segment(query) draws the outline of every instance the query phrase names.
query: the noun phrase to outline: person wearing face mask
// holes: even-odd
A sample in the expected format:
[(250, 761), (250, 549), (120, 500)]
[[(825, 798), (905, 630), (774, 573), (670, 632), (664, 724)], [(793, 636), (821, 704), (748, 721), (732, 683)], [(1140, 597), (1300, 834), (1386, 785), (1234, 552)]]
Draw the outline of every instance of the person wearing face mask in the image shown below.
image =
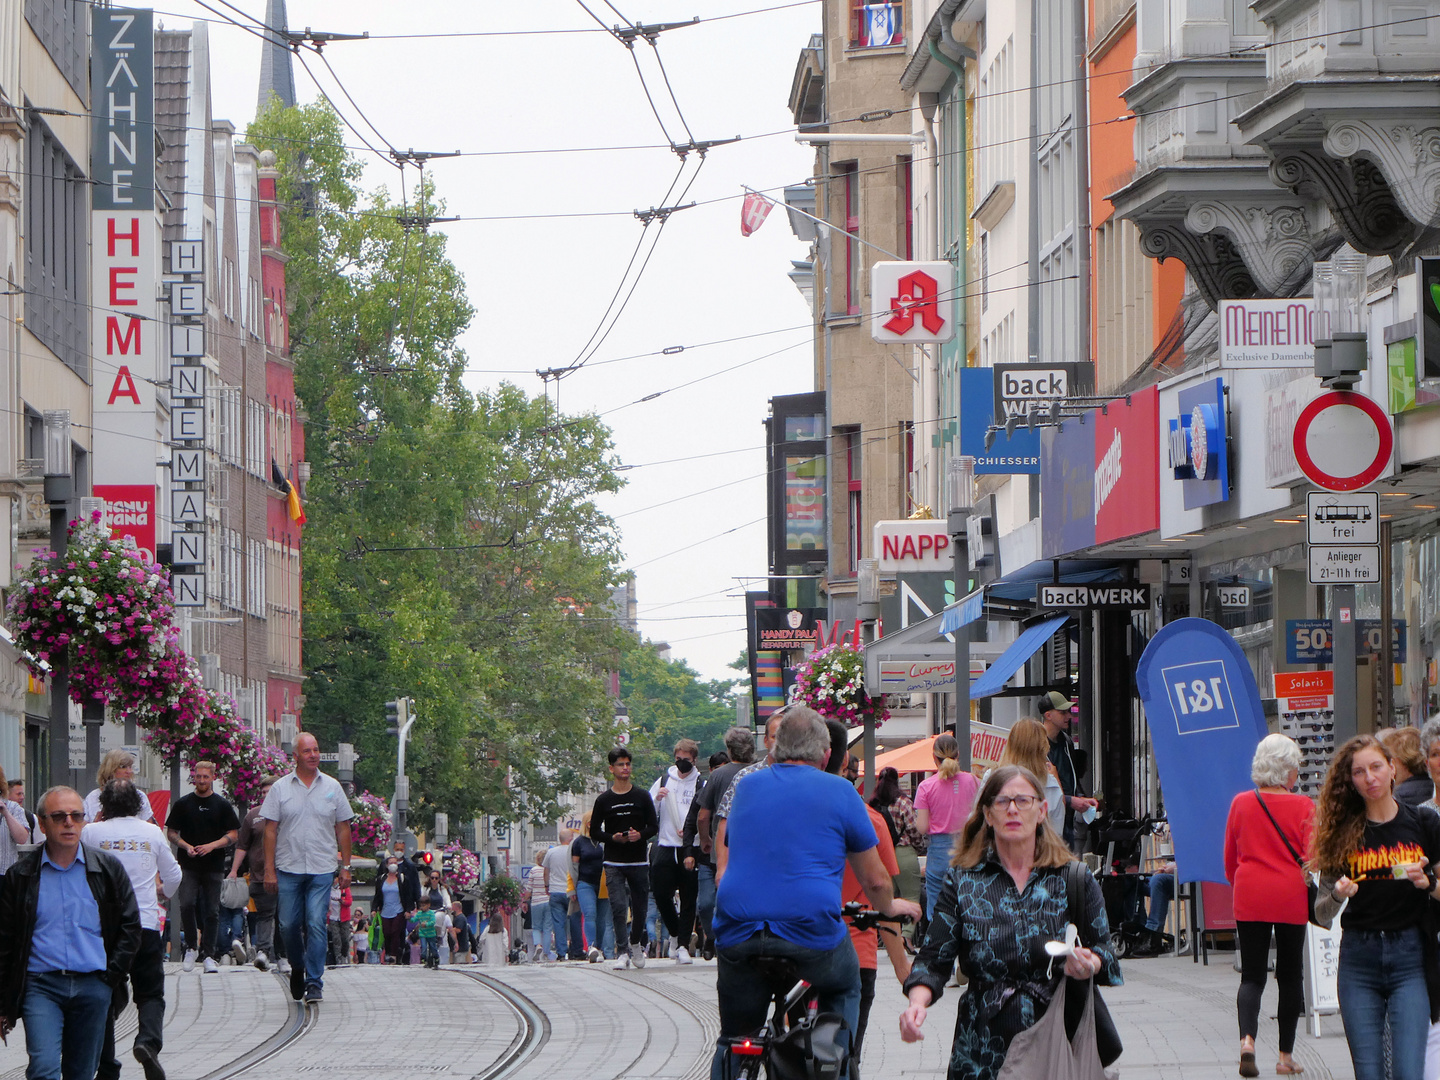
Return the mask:
[(408, 959), (409, 950), (405, 943), (406, 911), (404, 901), (406, 890), (401, 877), (399, 857), (391, 856), (386, 859), (382, 873), (377, 874), (375, 894), (372, 900), (372, 911), (380, 912), (382, 932), (384, 940), (382, 962), (400, 963), (402, 956)]
[[(699, 745), (691, 739), (681, 739), (674, 747), (674, 765), (650, 788), (650, 795), (655, 804), (660, 830), (651, 855), (651, 891), (671, 942), (670, 953), (680, 965), (693, 963), (688, 947), (695, 923), (698, 880), (696, 870), (686, 868), (685, 859), (694, 859), (695, 851), (684, 844), (684, 825), (700, 783), (700, 775), (696, 767)], [(677, 891), (680, 900), (678, 913), (674, 902)]]

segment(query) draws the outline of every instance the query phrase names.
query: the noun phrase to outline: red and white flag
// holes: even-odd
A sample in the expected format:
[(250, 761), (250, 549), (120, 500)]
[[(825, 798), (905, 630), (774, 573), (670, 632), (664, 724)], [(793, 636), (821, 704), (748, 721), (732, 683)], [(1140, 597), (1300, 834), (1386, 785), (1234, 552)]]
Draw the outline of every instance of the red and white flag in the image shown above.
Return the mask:
[(748, 237), (758, 230), (766, 219), (773, 205), (772, 201), (757, 192), (747, 192), (742, 204), (741, 227), (742, 236)]

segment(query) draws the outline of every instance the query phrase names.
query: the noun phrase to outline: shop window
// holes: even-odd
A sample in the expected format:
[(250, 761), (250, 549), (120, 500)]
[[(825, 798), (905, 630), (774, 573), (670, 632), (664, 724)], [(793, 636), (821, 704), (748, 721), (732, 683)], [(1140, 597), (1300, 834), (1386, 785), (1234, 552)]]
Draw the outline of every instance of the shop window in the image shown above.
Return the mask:
[[(26, 324), (32, 333), (83, 379), (89, 376), (88, 350), (89, 342), (87, 212), (88, 198), (82, 173), (42, 121), (34, 119), (26, 140), (27, 179), (25, 253), (27, 268)], [(73, 5), (87, 11), (86, 5)]]
[(862, 437), (860, 431), (854, 430), (843, 433), (846, 449), (848, 528), (848, 568), (851, 574), (858, 572), (858, 560), (863, 557), (863, 501), (862, 478)]
[(845, 314), (858, 315), (860, 311), (860, 300), (859, 275), (862, 270), (862, 261), (857, 237), (859, 229), (859, 184), (857, 163), (851, 162), (835, 166), (841, 183), (843, 226), (845, 232), (843, 261), (841, 265), (844, 275)]

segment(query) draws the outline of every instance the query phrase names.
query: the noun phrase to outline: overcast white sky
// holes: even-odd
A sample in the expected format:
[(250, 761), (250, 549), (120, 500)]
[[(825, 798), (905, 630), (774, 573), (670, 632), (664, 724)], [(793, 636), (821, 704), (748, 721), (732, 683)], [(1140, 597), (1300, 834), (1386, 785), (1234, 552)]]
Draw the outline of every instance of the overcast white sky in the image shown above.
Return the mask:
[[(813, 390), (808, 308), (785, 274), (805, 250), (778, 209), (758, 234), (742, 239), (738, 197), (674, 214), (623, 315), (587, 367), (559, 384), (562, 409), (602, 413), (628, 470), (628, 487), (604, 505), (621, 526), (626, 564), (636, 569), (643, 632), (710, 678), (734, 677), (726, 666), (745, 646), (741, 576), (766, 573), (763, 429), (768, 397)], [(508, 151), (665, 144), (627, 49), (607, 33), (457, 37), (461, 33), (596, 27), (576, 0), (458, 3), (453, 0), (289, 0), (289, 27), (373, 35), (370, 41), (332, 43), (324, 51), (340, 80), (386, 141), (404, 151)], [(442, 226), (479, 315), (465, 341), (475, 388), (510, 380), (532, 394), (542, 388), (535, 369), (565, 366), (575, 360), (600, 321), (642, 230), (633, 216), (456, 222)], [(714, 149), (685, 201), (737, 196), (743, 183), (763, 190), (806, 179), (814, 156), (794, 141), (787, 100), (798, 52), (819, 27), (819, 2), (672, 30), (660, 36), (660, 54), (695, 141), (783, 132)], [(449, 214), (480, 216), (631, 211), (659, 205), (680, 163), (667, 148), (617, 152), (514, 155), (437, 160), (431, 167)], [(214, 114), (244, 129), (254, 115), (261, 42), (239, 28), (211, 22)], [(630, 22), (684, 21), (764, 8), (784, 0), (619, 0), (615, 5)], [(670, 135), (686, 142), (648, 44), (635, 49)], [(189, 0), (163, 0), (156, 17), (171, 29), (214, 15)], [(364, 124), (315, 56), (308, 65), (349, 120)], [(778, 330), (750, 340), (607, 364), (600, 361)], [(397, 171), (366, 152), (368, 184), (397, 186)], [(318, 97), (315, 84), (296, 60), (296, 91), (302, 102)], [(737, 369), (637, 405), (637, 399), (743, 364)], [(263, 20), (265, 0), (237, 0), (236, 6)], [(601, 0), (585, 0), (609, 25), (621, 21)], [(419, 33), (444, 37), (402, 40), (382, 36)]]

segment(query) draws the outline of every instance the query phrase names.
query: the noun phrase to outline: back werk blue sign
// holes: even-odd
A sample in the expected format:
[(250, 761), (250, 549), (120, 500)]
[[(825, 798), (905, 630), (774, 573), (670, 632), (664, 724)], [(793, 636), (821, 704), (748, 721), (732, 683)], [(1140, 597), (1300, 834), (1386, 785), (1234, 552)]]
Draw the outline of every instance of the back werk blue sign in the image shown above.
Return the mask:
[(1229, 633), (1212, 621), (1189, 617), (1166, 625), (1151, 639), (1137, 666), (1136, 682), (1147, 716), (1177, 862), (1177, 881), (1207, 881), (1224, 883), (1224, 831), (1232, 797), (1253, 787), (1250, 774), (1254, 750), (1267, 732), (1258, 687), (1246, 657)]

